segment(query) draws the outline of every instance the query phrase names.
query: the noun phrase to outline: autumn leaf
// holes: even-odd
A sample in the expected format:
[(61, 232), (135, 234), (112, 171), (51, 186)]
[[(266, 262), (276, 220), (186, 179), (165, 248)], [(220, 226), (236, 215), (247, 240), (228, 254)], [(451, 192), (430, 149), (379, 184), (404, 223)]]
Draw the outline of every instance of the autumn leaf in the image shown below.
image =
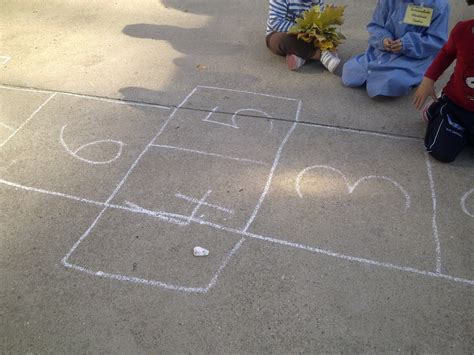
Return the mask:
[(297, 36), (297, 38), (309, 43), (313, 42), (314, 46), (323, 50), (336, 50), (337, 47), (346, 37), (336, 29), (343, 24), (343, 17), (346, 6), (337, 6), (331, 5), (329, 6), (325, 6), (322, 10), (320, 6), (315, 6), (302, 13), (302, 17), (298, 18), (294, 26), (287, 32)]

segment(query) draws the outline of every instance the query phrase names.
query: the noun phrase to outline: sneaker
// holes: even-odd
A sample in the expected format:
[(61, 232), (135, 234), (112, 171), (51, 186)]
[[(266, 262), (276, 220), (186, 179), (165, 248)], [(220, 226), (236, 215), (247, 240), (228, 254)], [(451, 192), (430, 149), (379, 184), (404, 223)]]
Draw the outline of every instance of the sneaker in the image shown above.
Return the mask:
[(341, 59), (338, 56), (336, 52), (333, 52), (325, 50), (326, 51), (322, 51), (320, 61), (322, 64), (329, 72), (333, 73), (340, 63)]
[(293, 54), (290, 54), (286, 56), (286, 60), (287, 64), (289, 70), (296, 70), (298, 69), (305, 64), (306, 61), (304, 59)]
[(422, 118), (425, 123), (428, 124), (430, 120), (431, 116), (428, 111), (431, 106), (433, 103), (434, 102), (433, 99), (430, 99), (425, 105), (422, 111)]

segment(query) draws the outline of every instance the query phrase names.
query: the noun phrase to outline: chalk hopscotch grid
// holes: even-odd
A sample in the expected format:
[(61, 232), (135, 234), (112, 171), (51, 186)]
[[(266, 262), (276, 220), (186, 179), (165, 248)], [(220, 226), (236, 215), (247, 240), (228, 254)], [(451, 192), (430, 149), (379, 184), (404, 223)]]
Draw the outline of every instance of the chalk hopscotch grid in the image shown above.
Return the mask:
[[(104, 206), (102, 210), (91, 225), (62, 260), (64, 266), (96, 276), (150, 285), (178, 291), (201, 293), (205, 293), (216, 284), (218, 277), (229, 261), (237, 252), (247, 238), (269, 242), (275, 244), (304, 250), (345, 260), (407, 272), (473, 285), (474, 281), (441, 273), (441, 249), (436, 220), (436, 198), (434, 182), (432, 175), (431, 164), (427, 155), (426, 162), (433, 203), (433, 231), (436, 248), (436, 272), (422, 270), (343, 254), (334, 252), (330, 250), (313, 247), (291, 242), (276, 238), (254, 234), (247, 231), (255, 218), (262, 203), (270, 187), (274, 172), (285, 144), (298, 124), (298, 119), (301, 108), (301, 101), (270, 95), (204, 86), (197, 86), (172, 113), (154, 138), (145, 148), (106, 202), (101, 202), (85, 199), (75, 196), (33, 188), (0, 179), (0, 183), (19, 189), (61, 197), (99, 206)], [(203, 88), (238, 92), (290, 100), (299, 102), (296, 120), (278, 149), (272, 168), (263, 192), (253, 213), (243, 230), (230, 228), (193, 217), (157, 211), (145, 212), (129, 207), (115, 205), (110, 203), (141, 158), (150, 147), (157, 146), (154, 142), (163, 131), (174, 115), (194, 93), (199, 88)], [(171, 285), (156, 281), (89, 270), (81, 266), (68, 263), (67, 260), (82, 241), (90, 232), (108, 208), (116, 208), (135, 213), (145, 213), (152, 217), (173, 223), (173, 220), (186, 220), (236, 234), (242, 237), (228, 254), (206, 288), (192, 288), (176, 285)], [(355, 130), (342, 128), (319, 126), (319, 128), (365, 134), (400, 139), (400, 137), (382, 133), (362, 132)], [(469, 191), (463, 198), (463, 203), (473, 191)], [(44, 106), (57, 93), (54, 93), (40, 108)], [(24, 89), (28, 91), (40, 91), (32, 89)]]
[[(226, 257), (212, 278), (209, 284), (204, 288), (195, 288), (169, 284), (156, 280), (149, 280), (122, 275), (107, 273), (100, 271), (94, 271), (81, 266), (69, 263), (68, 260), (84, 239), (89, 235), (110, 205), (110, 202), (116, 195), (128, 178), (141, 159), (148, 151), (152, 147), (159, 146), (155, 143), (163, 132), (178, 110), (183, 107), (192, 95), (200, 88), (219, 90), (219, 88), (198, 86), (191, 91), (191, 92), (173, 111), (152, 140), (147, 145), (140, 155), (136, 159), (123, 178), (109, 197), (105, 202), (103, 208), (90, 226), (74, 245), (62, 261), (63, 265), (92, 275), (137, 283), (143, 283), (168, 289), (179, 291), (201, 293), (205, 293), (216, 284), (218, 277), (229, 261), (232, 257), (240, 248), (245, 241), (245, 237), (241, 238)], [(283, 147), (296, 127), (301, 107), (301, 100), (287, 99), (285, 100), (298, 101), (298, 106), (296, 120), (280, 145), (275, 159), (265, 188), (261, 198), (251, 218), (252, 221), (267, 192), (276, 166), (280, 157)], [(158, 216), (166, 216), (168, 213), (149, 211), (148, 214), (155, 214)], [(190, 216), (182, 216), (183, 220), (191, 221), (195, 219), (194, 214)], [(236, 90), (224, 89), (224, 90), (249, 94), (250, 93)], [(138, 208), (131, 208), (135, 212), (145, 212)], [(270, 95), (260, 94), (264, 96), (282, 99), (281, 97), (277, 97)], [(167, 220), (176, 224), (176, 220), (173, 216), (173, 220)], [(251, 94), (260, 95), (257, 92)]]

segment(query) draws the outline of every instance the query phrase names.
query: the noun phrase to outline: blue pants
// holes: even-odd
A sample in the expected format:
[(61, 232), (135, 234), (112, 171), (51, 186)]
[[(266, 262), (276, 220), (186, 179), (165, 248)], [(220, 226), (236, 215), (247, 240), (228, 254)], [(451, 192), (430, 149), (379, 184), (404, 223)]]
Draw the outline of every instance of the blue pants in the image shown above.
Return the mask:
[(443, 162), (453, 162), (468, 143), (474, 144), (474, 112), (468, 111), (460, 107), (452, 101), (445, 95), (442, 96), (427, 109), (428, 125), (425, 136), (425, 146), (430, 155), (436, 159)]

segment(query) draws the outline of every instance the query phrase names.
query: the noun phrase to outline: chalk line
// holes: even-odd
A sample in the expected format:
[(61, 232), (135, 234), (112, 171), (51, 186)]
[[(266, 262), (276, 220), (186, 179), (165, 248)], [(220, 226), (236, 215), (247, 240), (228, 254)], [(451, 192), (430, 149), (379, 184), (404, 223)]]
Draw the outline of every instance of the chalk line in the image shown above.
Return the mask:
[[(65, 129), (67, 125), (65, 125), (61, 128), (60, 135), (60, 142), (61, 144), (69, 154), (75, 158), (87, 163), (95, 165), (109, 164), (118, 159), (121, 155), (124, 143), (120, 141), (110, 139), (94, 141), (83, 145), (78, 148), (73, 152), (66, 144), (63, 137)], [(78, 155), (77, 153), (82, 150), (88, 147), (97, 144), (102, 143), (111, 143), (119, 146), (116, 156), (106, 161), (95, 161), (84, 158)]]
[(466, 202), (470, 195), (474, 194), (474, 188), (465, 193), (461, 199), (461, 206), (464, 212), (469, 216), (473, 218), (474, 218), (474, 213), (470, 213), (466, 206)]
[(210, 194), (212, 191), (210, 190), (209, 189), (197, 203), (191, 214), (188, 219), (188, 224), (190, 224), (192, 219), (194, 219), (194, 218), (198, 211), (205, 202), (207, 198)]
[(10, 59), (11, 61), (11, 57), (9, 56), (2, 56), (4, 55), (0, 56), (0, 65), (5, 65)]
[[(269, 119), (270, 129), (271, 131), (273, 128), (273, 117), (267, 113), (261, 110), (254, 109), (250, 108), (247, 108), (238, 110), (233, 114), (232, 119), (233, 123), (236, 124), (235, 121), (237, 115), (240, 115), (240, 113), (243, 112), (256, 112), (261, 114)], [(245, 115), (241, 115), (243, 118), (244, 117), (248, 117)]]
[[(418, 274), (435, 278), (448, 280), (465, 284), (474, 285), (474, 280), (470, 280), (436, 272), (427, 271), (414, 268), (401, 266), (390, 263), (386, 263), (364, 258), (357, 257), (331, 251), (331, 250), (313, 247), (272, 237), (255, 234), (228, 227), (197, 218), (193, 218), (190, 222), (211, 227), (223, 231), (235, 234), (245, 238), (253, 239), (302, 250), (362, 264), (373, 266), (382, 267), (388, 269)], [(124, 206), (109, 204), (107, 207), (129, 211), (129, 212), (142, 214), (168, 222), (172, 223), (167, 216), (183, 220), (189, 219), (189, 216), (157, 211), (150, 211), (143, 209), (128, 208)], [(60, 193), (54, 192), (28, 187), (0, 179), (1, 183), (17, 188), (70, 199), (95, 205), (105, 206), (105, 203), (90, 200)], [(137, 281), (130, 280), (132, 283)], [(79, 267), (82, 269), (87, 270), (85, 268)]]
[(255, 208), (251, 216), (243, 229), (243, 232), (246, 232), (255, 219), (258, 212), (270, 188), (276, 168), (280, 159), (283, 149), (289, 139), (289, 138), (297, 126), (302, 105), (302, 101), (298, 101), (298, 106), (296, 114), (295, 121), (291, 127), (287, 134), (281, 143), (279, 147), (276, 155), (265, 186), (263, 191)]
[[(270, 130), (274, 129), (273, 128), (273, 124), (272, 117), (267, 113), (263, 111), (255, 109), (250, 108), (246, 108), (238, 110), (231, 116), (231, 123), (219, 122), (220, 121), (211, 120), (210, 117), (217, 112), (218, 108), (216, 105), (202, 121), (205, 122), (213, 123), (221, 125), (230, 127), (236, 129), (240, 129), (236, 122), (236, 117), (240, 115), (241, 116), (242, 117), (249, 117), (245, 115), (241, 115), (240, 114), (241, 112), (245, 112), (250, 111), (259, 113), (268, 118), (269, 118)], [(229, 114), (223, 113), (227, 115)]]
[(62, 263), (65, 267), (69, 268), (91, 275), (104, 278), (113, 279), (113, 280), (129, 282), (147, 285), (148, 286), (154, 286), (174, 291), (178, 291), (190, 293), (204, 293), (208, 292), (208, 288), (196, 287), (187, 287), (173, 284), (169, 284), (156, 280), (143, 279), (143, 278), (127, 276), (118, 274), (109, 273), (101, 271), (94, 271), (84, 267), (70, 263), (66, 261)]
[(410, 196), (406, 190), (397, 182), (385, 176), (378, 176), (372, 175), (363, 177), (358, 180), (353, 184), (350, 184), (348, 178), (339, 170), (333, 167), (324, 165), (315, 165), (306, 168), (301, 171), (298, 175), (295, 184), (295, 188), (297, 193), (300, 198), (303, 198), (303, 195), (301, 191), (301, 181), (303, 177), (308, 171), (316, 169), (322, 169), (329, 170), (335, 172), (340, 175), (343, 179), (347, 187), (349, 194), (352, 194), (357, 187), (360, 183), (365, 181), (374, 179), (388, 181), (400, 190), (400, 192), (404, 195), (405, 199), (405, 211), (409, 209), (411, 205), (411, 200)]
[(239, 128), (236, 124), (234, 116), (232, 116), (231, 121), (232, 123), (230, 124), (228, 123), (211, 120), (210, 117), (218, 110), (218, 106), (214, 107), (209, 113), (202, 121), (205, 122), (214, 123), (220, 125), (227, 126), (235, 129), (239, 129)]
[(433, 206), (432, 222), (433, 236), (434, 241), (435, 245), (436, 261), (436, 272), (441, 274), (442, 268), (442, 262), (441, 245), (437, 223), (437, 202), (435, 186), (430, 159), (428, 153), (425, 153), (425, 158), (430, 187)]
[(186, 201), (198, 204), (200, 203), (201, 205), (210, 207), (233, 215), (234, 211), (229, 209), (225, 208), (212, 204), (202, 201), (200, 201), (192, 197), (181, 194), (175, 194), (175, 197), (186, 200)]
[[(189, 222), (182, 220), (184, 219), (178, 219), (182, 217), (179, 215), (169, 213), (165, 213), (160, 211), (153, 211), (142, 207), (128, 201), (124, 201), (127, 206), (129, 207), (131, 212), (139, 213), (154, 217), (166, 217), (166, 221), (172, 223), (183, 226), (185, 225), (189, 225)], [(109, 207), (113, 207), (115, 206), (109, 205)]]
[(8, 125), (2, 122), (0, 122), (0, 126), (1, 126), (13, 132), (14, 130), (15, 132), (15, 128), (11, 127)]
[(58, 192), (50, 191), (43, 189), (31, 187), (12, 182), (5, 180), (0, 178), (0, 184), (3, 184), (12, 187), (16, 189), (20, 189), (33, 192), (50, 195), (64, 198), (72, 200), (86, 203), (99, 206), (104, 206), (104, 203), (71, 195), (66, 194)]
[(233, 248), (228, 254), (221, 265), (220, 266), (217, 271), (212, 278), (209, 284), (206, 288), (206, 292), (210, 290), (211, 288), (215, 286), (220, 275), (229, 262), (232, 258), (237, 252), (240, 248), (246, 239), (245, 238), (241, 238), (234, 246)]
[(215, 87), (209, 86), (204, 86), (198, 85), (197, 88), (210, 89), (212, 90), (225, 91), (240, 93), (249, 94), (254, 95), (267, 97), (292, 101), (301, 101), (298, 99), (290, 98), (260, 93), (248, 91), (239, 90), (222, 88)]
[(0, 148), (1, 148), (12, 138), (31, 120), (32, 120), (39, 111), (50, 101), (56, 96), (56, 93), (55, 93), (51, 95), (30, 115), (26, 121), (25, 121), (14, 131), (0, 144)]
[(260, 161), (254, 160), (235, 157), (223, 155), (220, 154), (201, 151), (190, 149), (173, 146), (166, 145), (152, 144), (151, 147), (154, 147), (168, 149), (194, 153), (204, 155), (216, 157), (221, 158), (238, 161), (244, 162), (248, 162), (257, 164), (266, 165), (267, 163)]

